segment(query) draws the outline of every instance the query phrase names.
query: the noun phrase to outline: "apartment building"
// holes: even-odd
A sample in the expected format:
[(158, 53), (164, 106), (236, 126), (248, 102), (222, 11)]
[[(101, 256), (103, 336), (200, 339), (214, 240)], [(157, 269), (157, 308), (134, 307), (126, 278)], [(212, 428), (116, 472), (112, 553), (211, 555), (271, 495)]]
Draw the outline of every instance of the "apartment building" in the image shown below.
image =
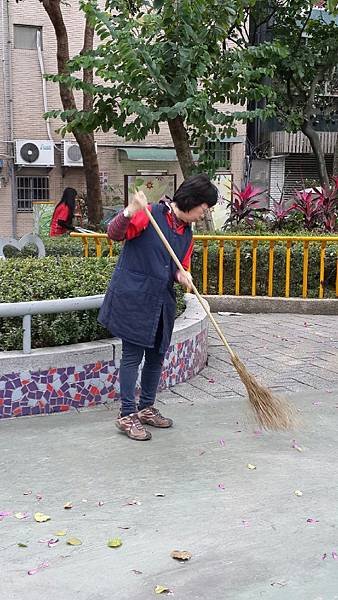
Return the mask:
[[(56, 73), (56, 42), (54, 30), (39, 0), (22, 1), (18, 3), (14, 0), (0, 0), (1, 6), (2, 70), (0, 74), (0, 95), (3, 108), (0, 112), (0, 235), (20, 237), (33, 230), (33, 201), (58, 201), (64, 188), (68, 186), (74, 187), (80, 192), (86, 192), (81, 155), (74, 139), (67, 137), (63, 140), (57, 132), (60, 122), (52, 119), (49, 123), (42, 117), (46, 111), (61, 107), (58, 85), (44, 80), (44, 73)], [(173, 190), (183, 179), (168, 128), (163, 124), (160, 133), (148, 136), (141, 142), (130, 143), (110, 132), (95, 134), (104, 204), (113, 198), (121, 204), (127, 199), (129, 179), (143, 173), (149, 180), (149, 193), (160, 193)], [(210, 145), (210, 152), (215, 152), (220, 158), (220, 171), (226, 172), (225, 164), (230, 161), (230, 171), (233, 183), (240, 185), (245, 151), (245, 125), (239, 125), (237, 136), (218, 143), (217, 147)], [(82, 49), (84, 22), (76, 1), (62, 6), (65, 22), (70, 33), (69, 40), (71, 56), (77, 54)], [(79, 94), (78, 101), (81, 108), (81, 98)]]

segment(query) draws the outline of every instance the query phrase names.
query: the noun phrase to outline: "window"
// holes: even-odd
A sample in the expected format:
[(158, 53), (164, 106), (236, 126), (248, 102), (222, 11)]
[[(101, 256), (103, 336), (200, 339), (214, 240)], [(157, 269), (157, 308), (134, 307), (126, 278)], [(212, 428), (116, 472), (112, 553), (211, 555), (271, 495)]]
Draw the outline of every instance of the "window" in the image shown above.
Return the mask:
[(205, 143), (205, 152), (208, 157), (212, 160), (216, 162), (218, 168), (224, 168), (229, 169), (231, 161), (231, 144), (228, 142), (214, 141), (210, 141)]
[(32, 201), (46, 201), (50, 199), (49, 192), (49, 177), (17, 176), (16, 178), (17, 200), (17, 208), (19, 212), (32, 212)]
[(29, 25), (14, 25), (14, 48), (19, 49), (28, 49), (37, 50), (37, 33), (40, 32), (41, 50), (42, 48), (42, 27), (33, 26)]

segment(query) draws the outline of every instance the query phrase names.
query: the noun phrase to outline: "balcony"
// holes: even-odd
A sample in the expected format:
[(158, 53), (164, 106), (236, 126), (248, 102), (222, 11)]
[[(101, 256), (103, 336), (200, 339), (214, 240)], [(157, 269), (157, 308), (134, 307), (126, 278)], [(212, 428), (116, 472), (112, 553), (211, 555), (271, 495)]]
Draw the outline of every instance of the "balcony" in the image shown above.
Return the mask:
[[(308, 138), (306, 138), (302, 132), (293, 133), (289, 133), (285, 131), (275, 131), (270, 133), (270, 143), (274, 150), (274, 154), (312, 154), (312, 150)], [(338, 134), (337, 132), (320, 131), (318, 134), (322, 144), (323, 150), (325, 154), (333, 154)]]

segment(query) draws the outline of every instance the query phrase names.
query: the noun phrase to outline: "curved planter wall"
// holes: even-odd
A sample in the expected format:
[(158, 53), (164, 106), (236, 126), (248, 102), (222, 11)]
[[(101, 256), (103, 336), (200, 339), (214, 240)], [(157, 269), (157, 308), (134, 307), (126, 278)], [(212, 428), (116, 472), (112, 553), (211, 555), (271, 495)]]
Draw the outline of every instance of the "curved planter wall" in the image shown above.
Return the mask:
[[(33, 350), (29, 356), (19, 352), (0, 352), (0, 418), (52, 413), (66, 411), (72, 408), (90, 407), (114, 399), (119, 399), (119, 368), (121, 353), (121, 340), (113, 339), (81, 344)], [(171, 345), (166, 355), (160, 382), (159, 391), (185, 381), (197, 374), (205, 366), (207, 359), (207, 337), (208, 321), (205, 313), (194, 296), (188, 293), (186, 297), (187, 307), (184, 313), (176, 320)]]

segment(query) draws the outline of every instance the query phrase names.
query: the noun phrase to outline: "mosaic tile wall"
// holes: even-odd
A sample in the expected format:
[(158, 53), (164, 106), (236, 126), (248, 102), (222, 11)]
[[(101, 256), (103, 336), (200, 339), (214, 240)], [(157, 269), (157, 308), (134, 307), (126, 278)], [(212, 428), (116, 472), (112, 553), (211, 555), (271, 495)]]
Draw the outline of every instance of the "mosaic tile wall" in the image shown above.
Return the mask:
[[(4, 418), (61, 412), (67, 411), (73, 408), (90, 407), (112, 399), (119, 400), (119, 365), (111, 361), (102, 361), (82, 366), (70, 366), (62, 368), (52, 368), (48, 370), (13, 372), (0, 376), (0, 418)], [(207, 358), (207, 329), (190, 339), (170, 347), (166, 355), (159, 387), (159, 391), (187, 380), (195, 375), (205, 366)]]

